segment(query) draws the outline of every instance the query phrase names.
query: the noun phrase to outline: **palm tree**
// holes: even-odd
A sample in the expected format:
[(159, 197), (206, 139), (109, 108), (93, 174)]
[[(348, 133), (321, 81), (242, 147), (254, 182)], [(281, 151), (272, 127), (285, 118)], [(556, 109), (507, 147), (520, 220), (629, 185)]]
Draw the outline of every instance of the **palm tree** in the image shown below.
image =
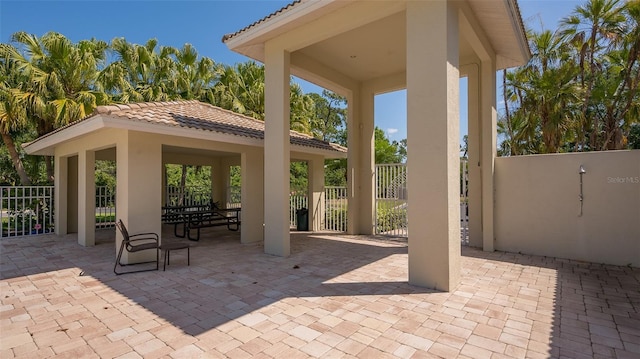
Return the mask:
[(0, 135), (4, 143), (8, 150), (13, 166), (19, 176), (21, 184), (25, 186), (31, 185), (31, 181), (26, 172), (12, 136), (12, 131), (23, 128), (26, 124), (26, 113), (24, 105), (21, 103), (12, 88), (17, 88), (21, 80), (19, 71), (15, 68), (15, 64), (7, 58), (7, 54), (15, 50), (6, 49), (12, 45), (4, 44), (0, 44)]
[(174, 91), (175, 87), (174, 71), (175, 63), (173, 56), (178, 52), (175, 48), (162, 46), (158, 48), (156, 39), (150, 39), (143, 45), (129, 43), (123, 38), (114, 38), (111, 43), (110, 48), (115, 53), (116, 61), (112, 62), (100, 73), (99, 80), (106, 90), (113, 95), (115, 101), (120, 103), (139, 102), (166, 101), (178, 98)]
[(252, 61), (249, 62), (236, 64), (235, 67), (229, 66), (225, 66), (216, 85), (214, 87), (212, 97), (212, 103), (224, 108), (258, 119), (264, 120), (265, 107), (264, 104), (264, 67)]
[[(17, 98), (25, 107), (27, 118), (34, 123), (38, 136), (44, 135), (56, 128), (85, 117), (98, 106), (109, 102), (109, 98), (101, 89), (96, 82), (99, 67), (104, 63), (107, 43), (96, 40), (84, 40), (75, 44), (61, 34), (50, 32), (40, 37), (23, 32), (18, 32), (12, 35), (12, 39), (20, 48), (4, 47), (8, 60), (28, 79), (12, 90)], [(51, 156), (45, 156), (48, 179), (53, 181), (53, 165)]]
[[(574, 45), (579, 71), (580, 84), (584, 91), (582, 107), (582, 117), (586, 119), (593, 115), (590, 114), (593, 94), (598, 76), (602, 52), (609, 49), (623, 39), (625, 19), (620, 0), (590, 0), (583, 5), (577, 6), (572, 14), (561, 22), (561, 34), (568, 42)], [(597, 149), (602, 142), (600, 134), (600, 125), (598, 116), (593, 116), (594, 120), (589, 129), (590, 133), (590, 149)]]
[(640, 84), (640, 1), (628, 1), (623, 7), (623, 11), (627, 20), (625, 33), (617, 49), (607, 54), (608, 65), (604, 69), (605, 89), (609, 91), (602, 98), (606, 108), (604, 112), (604, 138), (601, 149), (621, 149), (625, 147), (632, 122), (640, 123), (640, 94), (639, 90)]
[(222, 68), (211, 59), (207, 57), (202, 57), (198, 60), (198, 54), (191, 44), (185, 44), (175, 55), (175, 65), (176, 69), (175, 78), (175, 92), (180, 98), (188, 100), (196, 99), (201, 100), (206, 100), (208, 90), (214, 86), (222, 72)]
[[(507, 141), (504, 150), (513, 155), (531, 153), (550, 153), (562, 151), (573, 126), (574, 117), (572, 109), (578, 101), (579, 89), (574, 85), (575, 67), (567, 58), (560, 38), (549, 30), (529, 34), (533, 56), (526, 66), (505, 74), (503, 82), (503, 95), (505, 102), (505, 116), (501, 123), (501, 133)], [(513, 111), (508, 107), (512, 104), (516, 105)]]
[[(240, 63), (233, 66), (224, 66), (221, 70), (218, 81), (206, 97), (207, 101), (215, 105), (255, 118), (261, 120), (265, 119), (265, 105), (264, 100), (265, 82), (264, 66), (251, 61), (244, 63)], [(290, 85), (290, 128), (307, 134), (311, 134), (311, 119), (314, 115), (314, 105), (313, 98), (303, 92), (301, 87), (293, 81)]]
[(291, 129), (302, 133), (311, 134), (311, 122), (310, 120), (314, 115), (313, 111), (315, 110), (313, 99), (309, 96), (305, 94), (299, 84), (295, 83), (291, 83), (290, 88), (290, 127)]

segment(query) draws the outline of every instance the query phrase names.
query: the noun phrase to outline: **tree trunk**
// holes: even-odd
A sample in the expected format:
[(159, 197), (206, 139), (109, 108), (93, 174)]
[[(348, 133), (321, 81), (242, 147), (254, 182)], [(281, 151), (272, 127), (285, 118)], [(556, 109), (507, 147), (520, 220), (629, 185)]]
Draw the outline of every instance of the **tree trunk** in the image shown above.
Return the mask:
[(23, 165), (15, 146), (15, 144), (10, 134), (0, 131), (2, 139), (7, 147), (9, 153), (13, 164), (14, 168), (20, 177), (21, 185), (26, 186), (31, 186), (31, 181), (26, 172)]

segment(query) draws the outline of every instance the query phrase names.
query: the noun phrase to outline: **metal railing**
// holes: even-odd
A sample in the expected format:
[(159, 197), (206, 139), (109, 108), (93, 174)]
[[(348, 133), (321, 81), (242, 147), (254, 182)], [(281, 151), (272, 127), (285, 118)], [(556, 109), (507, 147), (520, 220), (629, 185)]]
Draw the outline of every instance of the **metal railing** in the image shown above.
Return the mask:
[[(54, 186), (13, 186), (0, 188), (0, 221), (2, 225), (1, 237), (43, 234), (54, 232)], [(376, 165), (376, 234), (407, 237), (408, 233), (407, 208), (406, 164), (394, 164), (392, 165)], [(322, 223), (322, 230), (342, 232), (347, 231), (347, 188), (327, 186), (324, 193), (324, 219)], [(183, 188), (178, 186), (167, 186), (165, 205), (206, 205), (212, 200), (211, 187), (188, 186)], [(116, 196), (115, 189), (104, 186), (96, 186), (96, 228), (106, 228), (114, 226), (116, 218), (115, 200)], [(463, 244), (467, 244), (469, 235), (468, 198), (468, 160), (461, 160), (460, 208), (461, 218), (461, 238)], [(306, 193), (290, 193), (289, 217), (291, 226), (297, 226), (296, 210), (310, 207)], [(241, 190), (239, 186), (229, 186), (226, 192), (227, 197), (226, 208), (239, 208), (241, 204)]]
[(330, 231), (347, 232), (347, 187), (339, 187), (327, 186), (325, 189), (325, 211), (324, 230)]
[(115, 188), (104, 186), (96, 186), (96, 198), (95, 221), (96, 228), (108, 228), (115, 227), (116, 217), (116, 209), (115, 205), (116, 201), (116, 195)]
[(469, 227), (468, 204), (468, 160), (464, 159), (461, 159), (461, 183), (460, 206), (460, 216), (461, 220), (460, 224), (461, 228), (461, 241), (463, 245), (469, 245)]
[(376, 234), (381, 234), (391, 236), (395, 236), (406, 237), (408, 229), (407, 202), (407, 168), (405, 164), (378, 164), (375, 168), (375, 190), (376, 188), (375, 201), (376, 209), (375, 224)]
[(2, 229), (0, 233), (0, 237), (31, 235), (43, 234), (53, 232), (54, 228), (53, 200), (54, 196), (54, 186), (14, 186), (12, 187), (0, 187), (0, 221), (2, 225)]
[(296, 211), (303, 208), (309, 209), (308, 204), (308, 198), (306, 193), (301, 193), (291, 192), (289, 199), (289, 211), (290, 227), (297, 227), (297, 218)]
[(229, 186), (227, 189), (227, 200), (225, 209), (226, 208), (240, 208), (241, 206), (241, 201), (242, 197), (241, 192), (241, 187), (239, 186)]
[(207, 186), (172, 186), (170, 185), (165, 187), (165, 206), (195, 206), (209, 204), (212, 198), (211, 195), (211, 188)]

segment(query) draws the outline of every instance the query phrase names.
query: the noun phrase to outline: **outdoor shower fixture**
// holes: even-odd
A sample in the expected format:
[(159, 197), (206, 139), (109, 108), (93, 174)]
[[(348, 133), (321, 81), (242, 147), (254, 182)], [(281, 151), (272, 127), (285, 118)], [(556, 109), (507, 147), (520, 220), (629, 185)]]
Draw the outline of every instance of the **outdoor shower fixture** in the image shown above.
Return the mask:
[(583, 176), (586, 172), (586, 171), (583, 165), (580, 165), (579, 171), (580, 179), (580, 192), (579, 196), (580, 206), (580, 212), (579, 216), (581, 217), (583, 214), (583, 202), (584, 198), (583, 193)]

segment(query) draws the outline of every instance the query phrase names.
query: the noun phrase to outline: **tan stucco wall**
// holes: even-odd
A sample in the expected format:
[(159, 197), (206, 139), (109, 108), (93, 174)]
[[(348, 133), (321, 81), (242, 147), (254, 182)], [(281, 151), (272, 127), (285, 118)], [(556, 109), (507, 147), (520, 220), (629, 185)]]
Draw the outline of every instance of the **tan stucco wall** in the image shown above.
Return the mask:
[[(496, 159), (496, 190), (495, 215), (496, 225), (496, 249), (506, 251), (573, 259), (606, 264), (640, 266), (640, 150), (630, 151), (598, 152), (589, 153), (523, 156)], [(583, 213), (580, 217), (580, 164), (587, 171), (583, 176)]]
[(78, 190), (77, 192), (78, 184), (78, 156), (73, 156), (68, 158), (67, 188), (66, 197), (60, 197), (62, 198), (66, 198), (66, 218), (68, 218), (68, 222), (66, 222), (66, 232), (57, 234), (77, 233), (78, 229)]

